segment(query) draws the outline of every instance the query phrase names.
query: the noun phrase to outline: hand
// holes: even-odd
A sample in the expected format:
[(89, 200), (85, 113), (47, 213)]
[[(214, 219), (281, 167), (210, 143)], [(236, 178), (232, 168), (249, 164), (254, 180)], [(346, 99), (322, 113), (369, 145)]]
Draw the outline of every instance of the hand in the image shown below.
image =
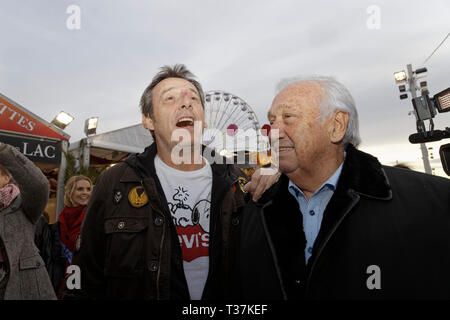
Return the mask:
[(253, 174), (250, 181), (244, 186), (244, 191), (252, 193), (252, 200), (255, 202), (263, 195), (266, 190), (270, 188), (273, 184), (277, 182), (281, 174), (280, 172), (270, 175), (261, 175), (261, 170), (259, 167)]

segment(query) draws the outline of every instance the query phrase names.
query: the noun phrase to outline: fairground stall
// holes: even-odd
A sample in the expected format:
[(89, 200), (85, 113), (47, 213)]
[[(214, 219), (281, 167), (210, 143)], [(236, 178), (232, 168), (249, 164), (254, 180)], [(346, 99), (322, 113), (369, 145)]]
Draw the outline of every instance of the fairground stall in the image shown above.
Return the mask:
[(49, 180), (51, 190), (49, 197), (49, 201), (45, 211), (48, 216), (50, 223), (54, 223), (58, 214), (63, 206), (64, 180), (65, 167), (66, 161), (63, 153), (67, 151), (69, 136), (62, 130), (55, 125), (44, 120), (4, 95), (0, 94), (0, 141), (11, 145), (15, 147), (20, 151), (38, 167), (39, 167)]

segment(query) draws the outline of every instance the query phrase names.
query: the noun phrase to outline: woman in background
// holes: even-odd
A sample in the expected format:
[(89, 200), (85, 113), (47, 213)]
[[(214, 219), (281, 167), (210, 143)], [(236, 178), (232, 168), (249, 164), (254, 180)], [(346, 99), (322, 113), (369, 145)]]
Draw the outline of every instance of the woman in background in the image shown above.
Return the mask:
[(72, 255), (75, 248), (75, 244), (77, 237), (81, 230), (81, 225), (84, 219), (86, 206), (91, 195), (92, 189), (92, 182), (88, 177), (81, 175), (76, 175), (68, 179), (65, 186), (64, 205), (65, 205), (58, 218), (60, 234), (60, 238), (64, 252), (66, 257), (67, 265), (71, 265)]
[[(45, 175), (31, 161), (13, 147), (0, 142), (0, 299), (11, 299), (15, 300), (32, 299), (56, 299), (55, 294), (43, 261), (34, 242), (34, 228), (48, 201), (49, 185)], [(13, 183), (13, 179), (17, 184)]]
[(71, 264), (72, 256), (74, 250), (76, 239), (81, 229), (81, 225), (85, 215), (85, 209), (91, 194), (92, 188), (92, 183), (90, 179), (82, 175), (77, 175), (69, 178), (65, 185), (64, 204), (65, 206), (59, 215), (57, 222), (53, 224), (49, 224), (49, 219), (43, 215), (37, 223), (35, 241), (37, 246), (44, 261), (55, 292), (58, 298), (61, 298), (65, 283), (65, 275), (67, 267)]

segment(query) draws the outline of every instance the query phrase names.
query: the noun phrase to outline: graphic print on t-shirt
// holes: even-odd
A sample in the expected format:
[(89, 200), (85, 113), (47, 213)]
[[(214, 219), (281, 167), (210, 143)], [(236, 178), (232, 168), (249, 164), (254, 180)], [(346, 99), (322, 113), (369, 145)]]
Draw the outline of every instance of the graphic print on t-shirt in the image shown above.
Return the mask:
[(168, 202), (168, 204), (179, 239), (182, 248), (183, 260), (189, 262), (199, 257), (208, 256), (209, 254), (209, 229), (210, 207), (210, 201), (206, 199), (202, 199), (196, 203), (192, 209), (187, 203), (190, 197), (189, 190), (182, 186), (175, 188), (175, 192), (172, 197), (173, 202)]

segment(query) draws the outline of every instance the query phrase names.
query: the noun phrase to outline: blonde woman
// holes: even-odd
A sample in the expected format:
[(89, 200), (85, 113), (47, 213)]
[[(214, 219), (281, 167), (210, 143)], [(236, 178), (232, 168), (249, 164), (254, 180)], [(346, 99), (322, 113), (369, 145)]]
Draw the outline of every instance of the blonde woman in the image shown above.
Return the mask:
[(64, 202), (65, 206), (61, 212), (58, 218), (60, 233), (60, 238), (67, 261), (67, 264), (70, 265), (73, 251), (74, 251), (76, 238), (80, 232), (82, 223), (85, 215), (85, 209), (91, 195), (92, 189), (92, 182), (88, 177), (81, 175), (76, 175), (68, 179), (65, 188)]

